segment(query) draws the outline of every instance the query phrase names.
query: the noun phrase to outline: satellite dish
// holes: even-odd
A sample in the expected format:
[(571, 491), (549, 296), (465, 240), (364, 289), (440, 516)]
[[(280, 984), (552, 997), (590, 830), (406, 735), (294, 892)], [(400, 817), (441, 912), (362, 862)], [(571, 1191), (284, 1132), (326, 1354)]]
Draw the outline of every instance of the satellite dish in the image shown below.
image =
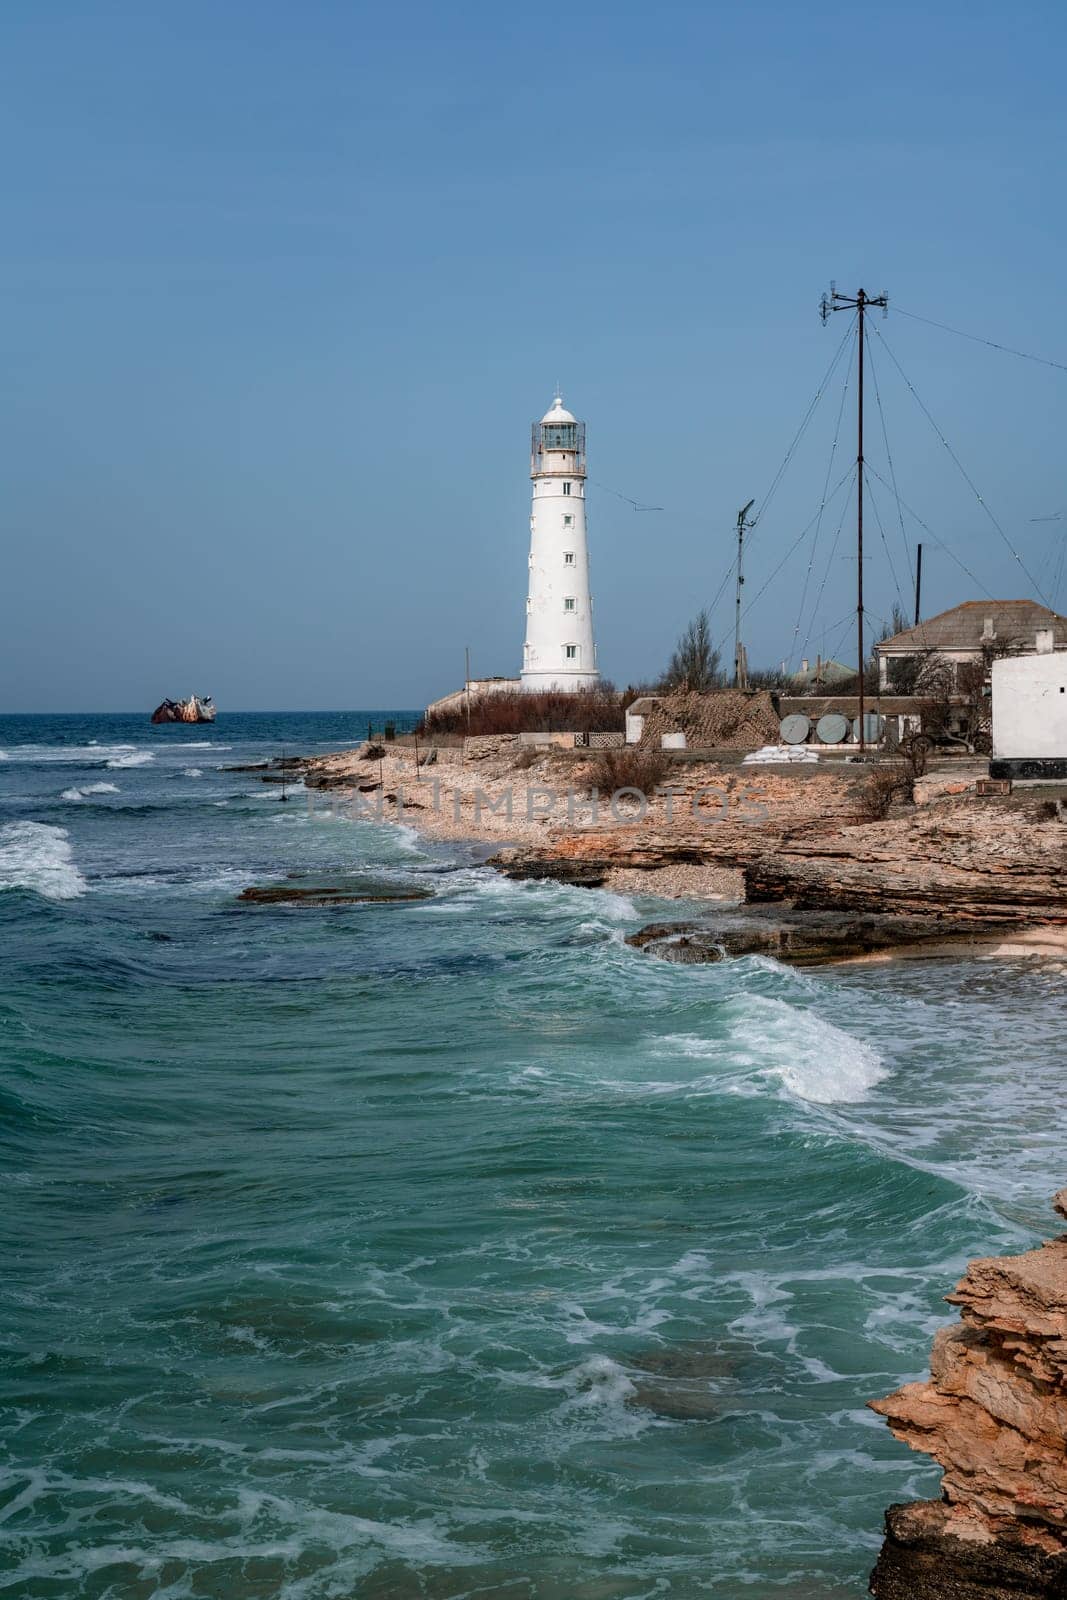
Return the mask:
[(820, 718), (817, 724), (816, 732), (820, 741), (827, 744), (838, 744), (846, 740), (849, 730), (849, 723), (847, 718), (837, 713), (827, 713)]
[[(885, 719), (881, 714), (868, 712), (864, 718), (864, 743), (869, 744), (879, 742), (885, 727)], [(852, 723), (852, 730), (857, 743), (860, 739), (860, 720), (857, 716)]]
[(780, 723), (780, 734), (783, 741), (788, 744), (793, 745), (804, 743), (809, 735), (811, 727), (810, 719), (806, 715), (800, 714), (790, 714)]

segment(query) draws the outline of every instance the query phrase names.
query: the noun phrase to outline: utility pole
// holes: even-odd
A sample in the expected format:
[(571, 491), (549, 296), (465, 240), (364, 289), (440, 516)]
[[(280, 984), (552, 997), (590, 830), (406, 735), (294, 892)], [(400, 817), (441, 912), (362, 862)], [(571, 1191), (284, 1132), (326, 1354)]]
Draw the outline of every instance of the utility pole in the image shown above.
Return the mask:
[(917, 546), (915, 589), (915, 615), (914, 626), (918, 626), (920, 621), (922, 560), (923, 543), (919, 542)]
[(880, 307), (885, 315), (889, 295), (884, 291), (877, 297), (868, 296), (862, 288), (853, 296), (841, 295), (832, 281), (829, 296), (823, 294), (819, 312), (825, 325), (834, 311), (855, 309), (857, 318), (858, 405), (857, 426), (857, 635), (859, 696), (860, 755), (865, 754), (864, 611), (863, 588), (863, 516), (865, 311), (870, 307)]
[(738, 542), (737, 557), (735, 619), (734, 680), (734, 688), (747, 688), (747, 672), (742, 660), (741, 627), (743, 576), (743, 540), (746, 529), (754, 526), (754, 522), (747, 519), (747, 515), (755, 501), (751, 499), (737, 514), (737, 538)]

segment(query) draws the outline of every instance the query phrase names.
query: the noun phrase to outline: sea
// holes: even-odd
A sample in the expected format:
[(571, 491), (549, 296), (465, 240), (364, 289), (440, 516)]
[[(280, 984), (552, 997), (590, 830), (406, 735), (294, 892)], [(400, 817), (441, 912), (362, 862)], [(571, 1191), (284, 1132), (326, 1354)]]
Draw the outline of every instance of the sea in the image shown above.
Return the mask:
[[(1048, 1198), (1064, 1181), (1064, 971), (1053, 963), (931, 962), (795, 971), (764, 958), (677, 967), (633, 950), (624, 937), (646, 921), (695, 908), (546, 883), (509, 883), (484, 864), (484, 848), (423, 842), (411, 829), (328, 811), (240, 766), (346, 747), (400, 712), (220, 715), (212, 727), (150, 726), (145, 715), (0, 717), (0, 1595), (25, 1600), (794, 1600), (864, 1595), (888, 1504), (938, 1493), (938, 1470), (897, 1442), (864, 1403), (925, 1372), (933, 1332), (955, 1314), (943, 1301), (971, 1256), (1024, 1249), (1057, 1229)], [(325, 906), (241, 903), (243, 888), (292, 881), (426, 889), (428, 898)]]

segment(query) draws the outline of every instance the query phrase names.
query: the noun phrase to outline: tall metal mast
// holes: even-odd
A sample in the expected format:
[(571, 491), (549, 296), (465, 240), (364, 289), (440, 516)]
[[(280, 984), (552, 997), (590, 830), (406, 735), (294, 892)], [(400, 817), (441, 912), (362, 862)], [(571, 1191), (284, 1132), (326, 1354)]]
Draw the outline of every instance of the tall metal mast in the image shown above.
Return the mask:
[(863, 589), (863, 517), (865, 312), (868, 307), (880, 307), (885, 315), (889, 295), (884, 291), (877, 297), (868, 296), (861, 287), (855, 296), (840, 295), (832, 281), (829, 296), (823, 295), (820, 306), (820, 312), (824, 325), (834, 311), (854, 309), (857, 315), (858, 412), (857, 423), (857, 637), (859, 692), (860, 754), (865, 754), (864, 608)]
[(743, 540), (745, 529), (754, 526), (753, 522), (747, 520), (747, 515), (755, 501), (751, 499), (737, 514), (737, 537), (738, 541), (737, 556), (735, 619), (734, 682), (736, 688), (747, 687), (747, 681), (742, 685), (742, 678), (747, 676), (742, 666), (741, 624), (743, 578)]

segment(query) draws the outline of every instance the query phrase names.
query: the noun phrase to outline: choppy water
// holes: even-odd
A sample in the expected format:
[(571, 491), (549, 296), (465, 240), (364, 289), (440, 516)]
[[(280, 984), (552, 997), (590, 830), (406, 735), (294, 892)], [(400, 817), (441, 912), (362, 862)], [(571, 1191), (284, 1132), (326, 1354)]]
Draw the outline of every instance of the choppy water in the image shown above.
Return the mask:
[[(862, 1596), (887, 1502), (934, 1491), (936, 1474), (894, 1442), (863, 1401), (922, 1371), (946, 1292), (969, 1255), (1026, 1246), (1051, 1223), (1046, 1200), (1063, 1181), (1063, 975), (1048, 967), (924, 965), (801, 975), (758, 958), (707, 968), (664, 965), (625, 947), (623, 934), (663, 906), (561, 887), (503, 882), (454, 847), (426, 847), (404, 830), (319, 818), (227, 764), (359, 739), (367, 714), (318, 718), (221, 716), (213, 729), (149, 728), (141, 718), (0, 719), (0, 1226), (3, 1248), (0, 1594), (73, 1600), (155, 1597), (578, 1600)], [(308, 869), (432, 886), (431, 901), (321, 909), (236, 905), (239, 888)]]

